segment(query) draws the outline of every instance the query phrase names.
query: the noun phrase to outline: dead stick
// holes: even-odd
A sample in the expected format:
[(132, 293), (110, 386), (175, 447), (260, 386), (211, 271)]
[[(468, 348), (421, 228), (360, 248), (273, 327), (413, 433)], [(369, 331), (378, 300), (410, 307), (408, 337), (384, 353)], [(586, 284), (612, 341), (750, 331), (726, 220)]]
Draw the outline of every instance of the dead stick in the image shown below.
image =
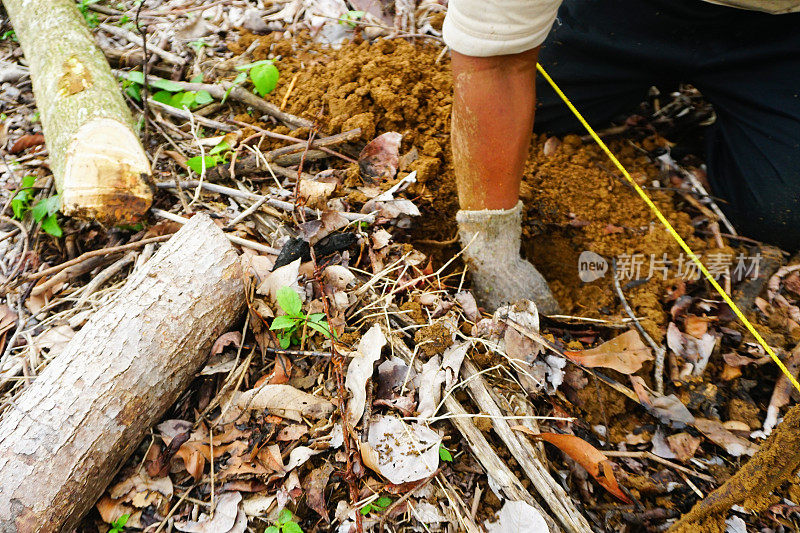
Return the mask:
[(80, 263), (90, 258), (119, 252), (134, 249), (150, 243), (162, 242), (169, 239), (172, 235), (162, 235), (122, 245), (99, 249), (87, 252), (73, 259), (38, 272), (26, 274), (25, 280), (35, 280), (58, 272), (66, 268)]

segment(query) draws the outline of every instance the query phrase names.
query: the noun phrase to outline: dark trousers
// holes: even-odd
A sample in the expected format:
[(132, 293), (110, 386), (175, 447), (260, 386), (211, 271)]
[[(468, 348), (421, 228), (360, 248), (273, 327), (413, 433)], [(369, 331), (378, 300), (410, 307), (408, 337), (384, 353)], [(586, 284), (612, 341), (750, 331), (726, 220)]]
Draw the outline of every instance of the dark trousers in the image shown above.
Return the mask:
[[(714, 195), (726, 201), (719, 205), (741, 234), (794, 251), (800, 249), (800, 13), (773, 15), (710, 4), (697, 0), (565, 0), (554, 26), (540, 53), (540, 61), (590, 123), (599, 127), (643, 101), (651, 85), (673, 86), (680, 81), (695, 85), (713, 105), (718, 118), (706, 133), (708, 173)], [(536, 131), (557, 133), (584, 132), (581, 126), (541, 76), (537, 88), (539, 105), (536, 117)]]

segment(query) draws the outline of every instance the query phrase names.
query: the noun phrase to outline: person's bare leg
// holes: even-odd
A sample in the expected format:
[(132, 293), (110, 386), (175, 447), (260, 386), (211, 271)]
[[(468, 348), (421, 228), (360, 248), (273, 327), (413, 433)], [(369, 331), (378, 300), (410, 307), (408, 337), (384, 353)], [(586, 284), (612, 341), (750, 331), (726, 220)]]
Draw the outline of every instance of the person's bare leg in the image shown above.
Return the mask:
[(534, 118), (536, 65), (539, 47), (530, 51), (513, 55), (489, 57), (472, 57), (452, 52), (452, 67), (454, 79), (454, 97), (451, 135), (455, 170), (460, 206), (463, 210), (510, 209), (516, 206), (519, 198), (519, 186), (530, 143)]
[(457, 216), (460, 238), (472, 271), (475, 293), (481, 303), (492, 310), (521, 299), (532, 299), (544, 314), (558, 312), (558, 306), (544, 279), (532, 265), (520, 257), (521, 207), (519, 200), (519, 186), (531, 139), (535, 105), (535, 78), (538, 53), (537, 49), (519, 54), (481, 58), (452, 53), (452, 64), (454, 79), (454, 99), (451, 136), (458, 193), (461, 210)]

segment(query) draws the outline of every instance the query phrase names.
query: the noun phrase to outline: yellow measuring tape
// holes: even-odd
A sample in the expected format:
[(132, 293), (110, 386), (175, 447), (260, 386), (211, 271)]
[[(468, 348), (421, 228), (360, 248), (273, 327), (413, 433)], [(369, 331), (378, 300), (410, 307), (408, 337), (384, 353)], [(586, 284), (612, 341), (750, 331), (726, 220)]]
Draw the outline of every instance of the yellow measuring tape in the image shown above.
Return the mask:
[(669, 233), (698, 267), (705, 277), (742, 322), (748, 330), (774, 361), (796, 389), (800, 392), (800, 384), (795, 378), (730, 297), (709, 272), (698, 257), (690, 248), (646, 193), (632, 178), (628, 172), (584, 118), (560, 88), (548, 74), (541, 65), (537, 63), (537, 70), (547, 81), (592, 137), (639, 195), (650, 208)]

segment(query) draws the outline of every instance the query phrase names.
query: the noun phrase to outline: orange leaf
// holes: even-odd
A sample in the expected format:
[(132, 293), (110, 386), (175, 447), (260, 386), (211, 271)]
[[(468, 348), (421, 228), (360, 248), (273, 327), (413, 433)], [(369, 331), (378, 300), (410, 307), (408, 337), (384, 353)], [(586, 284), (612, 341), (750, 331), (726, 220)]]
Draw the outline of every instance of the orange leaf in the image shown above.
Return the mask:
[(524, 426), (513, 426), (512, 429), (526, 433), (535, 439), (540, 439), (554, 445), (584, 468), (605, 489), (611, 494), (626, 503), (633, 503), (620, 488), (613, 473), (612, 462), (599, 450), (584, 440), (573, 435), (550, 433), (536, 433)]
[(591, 368), (598, 367), (609, 368), (625, 374), (633, 374), (641, 368), (643, 362), (653, 359), (651, 351), (643, 342), (635, 330), (630, 330), (625, 333), (614, 338), (594, 348), (580, 351), (565, 351), (564, 354), (570, 359), (575, 362)]
[(44, 136), (41, 134), (27, 134), (22, 136), (13, 144), (9, 150), (9, 153), (14, 154), (21, 152), (31, 147), (41, 145), (45, 143)]

